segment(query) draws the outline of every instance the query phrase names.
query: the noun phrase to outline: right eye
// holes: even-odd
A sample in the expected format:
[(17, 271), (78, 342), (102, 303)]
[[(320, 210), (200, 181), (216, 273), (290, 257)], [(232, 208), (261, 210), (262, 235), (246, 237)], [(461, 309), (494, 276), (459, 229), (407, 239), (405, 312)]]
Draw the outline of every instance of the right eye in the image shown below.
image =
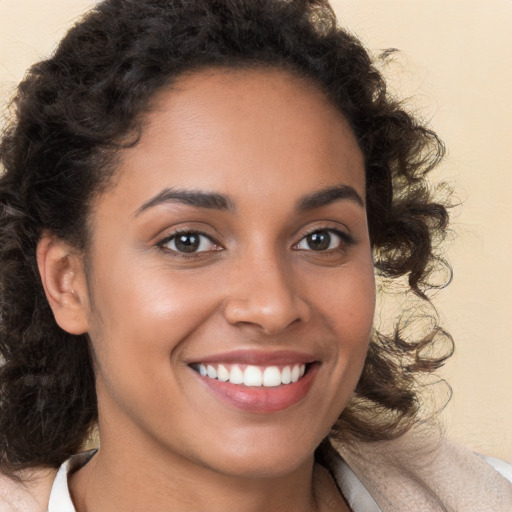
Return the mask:
[(330, 252), (342, 250), (346, 245), (351, 243), (351, 239), (347, 234), (335, 229), (320, 229), (310, 233), (298, 242), (294, 248), (297, 250), (305, 250), (317, 252)]
[(191, 231), (187, 232), (183, 231), (183, 232), (176, 233), (166, 238), (157, 245), (173, 252), (184, 254), (190, 254), (221, 250), (222, 248), (206, 235), (201, 233)]

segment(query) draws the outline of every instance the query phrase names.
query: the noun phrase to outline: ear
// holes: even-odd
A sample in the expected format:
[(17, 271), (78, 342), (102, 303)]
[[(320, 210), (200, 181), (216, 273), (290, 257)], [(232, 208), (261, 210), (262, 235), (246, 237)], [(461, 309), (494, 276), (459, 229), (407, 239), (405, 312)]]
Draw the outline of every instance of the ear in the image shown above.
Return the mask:
[(72, 334), (82, 334), (88, 331), (88, 316), (89, 306), (87, 282), (82, 259), (78, 251), (62, 240), (50, 234), (44, 234), (37, 246), (37, 261), (40, 275), (45, 293), (57, 323), (62, 329)]

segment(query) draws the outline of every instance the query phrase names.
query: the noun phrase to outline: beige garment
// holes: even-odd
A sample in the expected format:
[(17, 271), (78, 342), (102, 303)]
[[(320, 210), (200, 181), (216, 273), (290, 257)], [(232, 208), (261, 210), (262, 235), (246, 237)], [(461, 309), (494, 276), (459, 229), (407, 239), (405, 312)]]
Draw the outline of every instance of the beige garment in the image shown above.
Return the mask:
[(50, 493), (53, 482), (58, 470), (36, 470), (29, 472), (25, 472), (21, 476), (25, 483), (18, 483), (0, 474), (0, 512), (46, 512), (47, 510)]
[[(351, 469), (370, 493), (383, 512), (512, 512), (512, 484), (503, 477), (483, 460), (468, 450), (443, 441), (435, 442), (419, 436), (405, 436), (399, 440), (390, 442), (341, 444), (335, 447)], [(25, 485), (17, 483), (0, 475), (0, 512), (46, 512), (52, 486), (57, 470), (41, 470), (31, 472)], [(332, 450), (325, 455), (325, 461), (341, 486), (342, 475), (346, 475), (342, 468), (346, 465), (336, 452)]]
[(336, 449), (369, 492), (383, 512), (512, 512), (512, 484), (480, 457), (467, 449), (445, 441), (444, 439), (415, 433), (414, 435), (406, 435), (396, 441), (368, 443), (357, 443), (336, 445)]

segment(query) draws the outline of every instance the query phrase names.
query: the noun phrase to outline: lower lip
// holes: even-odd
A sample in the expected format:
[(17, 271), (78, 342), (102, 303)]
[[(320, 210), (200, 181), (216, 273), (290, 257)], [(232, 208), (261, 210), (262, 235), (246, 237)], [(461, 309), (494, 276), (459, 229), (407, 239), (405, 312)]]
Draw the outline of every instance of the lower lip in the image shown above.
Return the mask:
[(286, 409), (299, 402), (306, 396), (312, 384), (318, 369), (318, 364), (312, 364), (305, 375), (301, 379), (295, 383), (273, 387), (251, 387), (224, 382), (206, 377), (196, 374), (208, 388), (212, 392), (220, 399), (227, 404), (244, 411), (256, 413), (273, 413)]

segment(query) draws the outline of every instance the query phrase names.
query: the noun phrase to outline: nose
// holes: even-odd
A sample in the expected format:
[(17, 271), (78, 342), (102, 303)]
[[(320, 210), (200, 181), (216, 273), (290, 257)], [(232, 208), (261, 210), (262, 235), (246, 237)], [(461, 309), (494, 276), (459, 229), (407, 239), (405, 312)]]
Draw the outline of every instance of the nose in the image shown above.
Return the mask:
[(256, 326), (266, 334), (277, 334), (293, 324), (309, 321), (310, 315), (310, 306), (297, 292), (294, 285), (295, 279), (290, 265), (286, 265), (274, 259), (241, 262), (237, 271), (233, 272), (229, 296), (226, 302), (224, 314), (227, 321), (233, 325), (251, 325)]

